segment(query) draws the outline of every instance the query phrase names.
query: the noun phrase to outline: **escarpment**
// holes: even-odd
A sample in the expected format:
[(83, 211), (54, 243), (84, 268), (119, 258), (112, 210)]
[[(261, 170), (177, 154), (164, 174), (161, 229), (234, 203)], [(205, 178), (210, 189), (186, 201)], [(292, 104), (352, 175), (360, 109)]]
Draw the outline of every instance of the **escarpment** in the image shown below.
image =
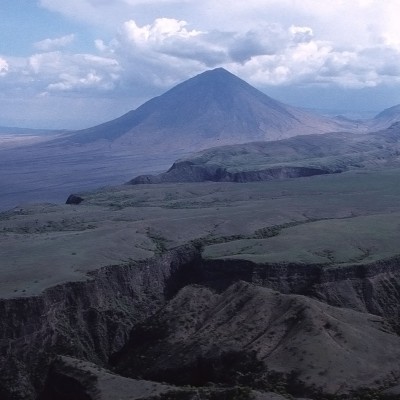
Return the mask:
[(157, 175), (142, 175), (135, 178), (128, 182), (128, 184), (151, 184), (181, 182), (202, 182), (206, 181), (221, 182), (234, 182), (238, 183), (267, 181), (291, 178), (295, 178), (341, 172), (341, 170), (331, 170), (324, 168), (317, 168), (297, 166), (287, 166), (266, 168), (266, 169), (232, 172), (218, 165), (198, 165), (189, 161), (175, 162), (167, 172)]
[(199, 271), (200, 281), (207, 282), (210, 286), (222, 290), (238, 280), (242, 280), (273, 289), (285, 294), (300, 294), (313, 297), (334, 306), (349, 308), (382, 316), (391, 322), (400, 331), (400, 306), (398, 302), (400, 298), (400, 257), (395, 257), (377, 262), (330, 267), (325, 265), (283, 264), (259, 264), (244, 260), (208, 260), (203, 262), (201, 270)]
[(0, 300), (0, 398), (5, 400), (12, 399), (34, 399), (42, 390), (48, 367), (55, 355), (59, 354), (72, 356), (97, 363), (101, 365), (106, 363), (110, 354), (120, 349), (126, 341), (133, 326), (155, 312), (164, 304), (171, 278), (179, 268), (198, 257), (196, 252), (193, 248), (184, 247), (163, 255), (154, 260), (131, 265), (106, 267), (89, 274), (87, 281), (66, 283), (46, 290), (40, 296)]
[[(327, 381), (318, 378), (329, 366), (313, 358), (312, 344), (307, 339), (307, 327), (298, 331), (296, 327), (305, 318), (319, 336), (322, 349), (328, 335), (342, 335), (344, 341), (354, 340), (349, 327), (352, 313), (360, 320), (360, 332), (366, 332), (366, 343), (390, 342), (389, 350), (400, 344), (398, 335), (400, 308), (400, 282), (399, 259), (395, 258), (368, 265), (350, 265), (339, 267), (329, 267), (322, 265), (280, 264), (258, 264), (241, 260), (203, 260), (199, 248), (184, 246), (167, 252), (149, 261), (103, 268), (89, 274), (87, 281), (68, 283), (47, 289), (41, 296), (0, 300), (1, 326), (0, 333), (1, 355), (0, 399), (35, 399), (44, 390), (50, 365), (56, 355), (66, 355), (107, 367), (110, 357), (124, 375), (124, 363), (117, 361), (116, 356), (123, 348), (129, 361), (136, 354), (143, 358), (140, 367), (154, 359), (162, 361), (147, 372), (146, 379), (163, 380), (172, 384), (205, 384), (210, 381), (216, 384), (249, 385), (253, 390), (276, 391), (273, 383), (282, 380), (293, 395), (304, 396), (337, 387), (345, 372), (327, 376)], [(201, 346), (194, 351), (179, 347), (179, 355), (174, 349), (161, 344), (172, 333), (184, 342), (195, 333), (180, 330), (181, 322), (197, 332), (215, 313), (213, 308), (225, 297), (228, 314), (218, 313), (222, 330), (231, 312), (238, 313), (237, 324), (229, 329), (242, 331), (241, 323), (248, 327), (250, 343), (261, 334), (262, 326), (254, 322), (247, 324), (244, 306), (253, 297), (261, 296), (263, 308), (257, 312), (262, 320), (275, 307), (273, 302), (264, 300), (281, 296), (287, 310), (291, 309), (294, 300), (298, 305), (286, 317), (267, 327), (272, 334), (260, 336), (259, 343), (281, 343), (287, 335), (296, 338), (289, 348), (298, 348), (294, 352), (312, 354), (306, 360), (319, 366), (311, 375), (302, 375), (300, 380), (293, 383), (296, 372), (303, 364), (302, 356), (293, 357), (290, 366), (280, 366), (279, 357), (264, 356), (251, 346), (247, 349), (242, 337), (234, 346), (230, 341), (220, 345), (212, 335), (201, 336), (212, 348), (203, 352)], [(379, 376), (379, 382), (354, 376), (353, 382), (341, 390), (346, 393), (372, 383), (375, 388), (386, 387), (396, 384), (397, 371), (390, 362)], [(185, 351), (189, 351), (188, 370), (196, 376), (199, 367), (215, 366), (214, 377), (206, 375), (197, 383), (189, 379), (179, 382), (171, 378), (177, 371)], [(249, 365), (264, 366), (248, 381), (239, 379), (227, 382), (224, 374), (224, 362), (234, 359), (240, 371)], [(136, 364), (128, 368), (135, 379), (140, 379), (145, 372)], [(175, 318), (161, 324), (158, 315), (168, 315), (167, 310), (174, 313)], [(216, 352), (221, 364), (216, 366), (210, 354), (219, 346), (222, 352)], [(357, 360), (363, 358), (355, 342), (351, 350)], [(153, 340), (158, 343), (148, 355), (145, 345)], [(333, 323), (336, 314), (343, 316), (340, 329)], [(373, 376), (376, 366), (368, 368), (360, 375)], [(381, 350), (371, 343), (373, 355)], [(237, 285), (238, 280), (248, 282), (247, 286)], [(256, 384), (257, 376), (262, 376), (262, 384)], [(174, 319), (176, 323), (174, 328), (169, 325)], [(289, 351), (282, 346), (282, 354)], [(265, 288), (266, 292), (260, 291), (256, 287)], [(295, 295), (295, 300), (285, 297)]]

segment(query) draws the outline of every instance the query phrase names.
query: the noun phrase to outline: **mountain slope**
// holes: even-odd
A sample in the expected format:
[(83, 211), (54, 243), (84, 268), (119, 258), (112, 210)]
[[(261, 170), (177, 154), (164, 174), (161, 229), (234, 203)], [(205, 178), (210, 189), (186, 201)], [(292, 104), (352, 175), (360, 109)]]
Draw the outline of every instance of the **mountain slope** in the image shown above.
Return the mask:
[(304, 110), (288, 106), (269, 97), (234, 75), (221, 68), (202, 73), (180, 84), (158, 97), (152, 99), (135, 110), (107, 123), (77, 132), (69, 137), (69, 141), (80, 143), (89, 143), (96, 140), (103, 139), (110, 141), (115, 145), (156, 146), (161, 148), (190, 150), (209, 147), (221, 144), (241, 143), (258, 140), (273, 140), (303, 134), (323, 133), (332, 131), (356, 129), (356, 125), (348, 121), (330, 119)]

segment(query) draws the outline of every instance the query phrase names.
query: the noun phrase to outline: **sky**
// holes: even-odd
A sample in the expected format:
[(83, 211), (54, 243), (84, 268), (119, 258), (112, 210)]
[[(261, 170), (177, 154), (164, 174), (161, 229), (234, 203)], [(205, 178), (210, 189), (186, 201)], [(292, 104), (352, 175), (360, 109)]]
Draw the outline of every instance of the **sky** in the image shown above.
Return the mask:
[(400, 1), (396, 0), (202, 0), (0, 0), (0, 126), (12, 126), (56, 129), (81, 129), (115, 118), (169, 89), (178, 83), (206, 70), (223, 67), (274, 98), (292, 105), (357, 116), (368, 116), (400, 103)]

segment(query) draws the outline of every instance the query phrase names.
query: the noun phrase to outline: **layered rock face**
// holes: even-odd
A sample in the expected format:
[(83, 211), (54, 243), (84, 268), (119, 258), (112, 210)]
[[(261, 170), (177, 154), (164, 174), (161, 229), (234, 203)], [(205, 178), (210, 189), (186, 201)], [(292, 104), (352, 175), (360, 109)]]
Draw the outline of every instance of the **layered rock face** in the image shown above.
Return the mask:
[[(172, 390), (181, 390), (183, 384), (198, 387), (210, 384), (233, 388), (246, 387), (240, 398), (260, 398), (258, 393), (280, 392), (286, 395), (314, 398), (354, 398), (367, 389), (377, 393), (399, 383), (400, 376), (399, 360), (400, 338), (397, 334), (400, 309), (400, 278), (398, 258), (364, 266), (356, 265), (330, 269), (322, 266), (256, 264), (239, 260), (203, 260), (197, 247), (186, 246), (171, 251), (150, 261), (136, 263), (129, 266), (111, 266), (91, 273), (88, 281), (63, 284), (47, 290), (38, 297), (1, 300), (1, 399), (55, 399), (71, 379), (70, 369), (61, 367), (58, 355), (70, 356), (108, 368), (130, 380), (130, 385), (136, 386), (135, 380), (157, 381), (180, 386)], [(70, 395), (66, 392), (64, 399), (81, 398), (89, 399), (102, 398), (98, 386), (104, 380), (92, 372), (93, 386), (75, 382)], [(230, 398), (233, 394), (212, 393), (206, 390), (198, 399)], [(178, 395), (156, 394), (162, 398), (195, 398), (192, 389)], [(150, 394), (138, 398), (152, 398)]]

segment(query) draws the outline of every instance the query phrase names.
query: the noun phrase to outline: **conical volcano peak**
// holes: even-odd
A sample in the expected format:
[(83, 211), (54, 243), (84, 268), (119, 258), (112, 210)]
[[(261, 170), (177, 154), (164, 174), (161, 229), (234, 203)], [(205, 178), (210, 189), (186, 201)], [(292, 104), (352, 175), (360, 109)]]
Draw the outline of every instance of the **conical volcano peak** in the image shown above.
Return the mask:
[(233, 96), (233, 92), (239, 90), (250, 90), (257, 91), (257, 90), (240, 78), (223, 68), (215, 68), (217, 69), (208, 70), (193, 77), (179, 84), (165, 94), (173, 93), (176, 94), (188, 91), (194, 93), (202, 93), (220, 91), (229, 91)]
[(178, 147), (187, 151), (191, 151), (223, 144), (243, 143), (252, 141), (273, 140), (304, 134), (321, 133), (331, 131), (344, 130), (335, 121), (286, 105), (269, 97), (240, 78), (223, 68), (216, 68), (199, 74), (179, 84), (160, 96), (152, 99), (135, 110), (128, 113), (117, 119), (101, 125), (78, 132), (70, 138), (75, 142), (82, 143), (103, 139), (119, 144), (124, 147), (132, 145), (136, 147), (164, 149)]
[(250, 88), (253, 90), (257, 90), (240, 78), (232, 73), (221, 67), (203, 72), (184, 82), (177, 86), (177, 87), (190, 85), (195, 84), (221, 85), (237, 87), (239, 86), (244, 87)]
[[(227, 126), (232, 124), (229, 121), (233, 119), (239, 121), (249, 118), (253, 120), (257, 120), (259, 115), (254, 115), (256, 103), (260, 103), (260, 106), (275, 109), (280, 109), (283, 114), (288, 114), (282, 105), (235, 75), (223, 68), (216, 68), (199, 74), (185, 81), (171, 89), (163, 95), (165, 102), (174, 103), (174, 109), (178, 108), (185, 111), (184, 116), (190, 116), (194, 119), (205, 119), (202, 117), (210, 112), (214, 117), (207, 123), (206, 131), (213, 131), (222, 128), (222, 125), (234, 132), (238, 130), (236, 126)], [(254, 123), (249, 121), (247, 122), (243, 121), (246, 127), (249, 123), (253, 126), (249, 131), (259, 130)], [(219, 121), (215, 121), (214, 116), (227, 122), (222, 124)], [(263, 135), (257, 134), (257, 139), (261, 141)], [(248, 130), (241, 127), (242, 133), (246, 134)], [(201, 123), (202, 127), (206, 121), (202, 121)], [(214, 124), (218, 125), (220, 128), (215, 128)], [(243, 110), (249, 111), (244, 115)], [(208, 120), (209, 116), (204, 117)]]
[(199, 77), (210, 78), (217, 77), (229, 79), (234, 79), (236, 80), (241, 79), (227, 70), (221, 67), (216, 68), (211, 70), (208, 70), (196, 76)]

